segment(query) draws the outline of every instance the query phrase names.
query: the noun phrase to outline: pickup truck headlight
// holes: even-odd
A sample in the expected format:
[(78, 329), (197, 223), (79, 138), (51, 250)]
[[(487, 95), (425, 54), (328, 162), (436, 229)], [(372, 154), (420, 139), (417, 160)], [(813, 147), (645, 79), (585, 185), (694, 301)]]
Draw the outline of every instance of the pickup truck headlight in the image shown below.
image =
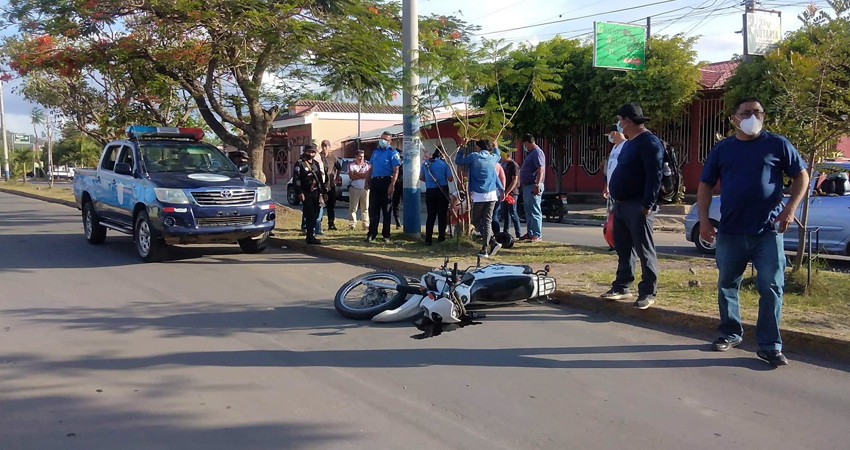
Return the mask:
[(272, 193), (271, 188), (267, 186), (264, 186), (257, 189), (257, 201), (259, 202), (270, 201), (272, 198)]
[(189, 204), (190, 202), (185, 192), (181, 189), (154, 188), (156, 199), (163, 203), (176, 204)]

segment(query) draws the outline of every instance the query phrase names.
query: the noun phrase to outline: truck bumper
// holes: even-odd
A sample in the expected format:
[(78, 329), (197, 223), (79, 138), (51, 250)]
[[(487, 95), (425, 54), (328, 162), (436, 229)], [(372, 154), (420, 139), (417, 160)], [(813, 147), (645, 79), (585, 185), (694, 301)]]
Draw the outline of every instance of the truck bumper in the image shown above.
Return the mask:
[(276, 215), (274, 202), (264, 202), (256, 205), (240, 207), (205, 207), (194, 205), (152, 205), (148, 211), (156, 235), (165, 239), (168, 244), (232, 243), (241, 239), (258, 237), (274, 229)]

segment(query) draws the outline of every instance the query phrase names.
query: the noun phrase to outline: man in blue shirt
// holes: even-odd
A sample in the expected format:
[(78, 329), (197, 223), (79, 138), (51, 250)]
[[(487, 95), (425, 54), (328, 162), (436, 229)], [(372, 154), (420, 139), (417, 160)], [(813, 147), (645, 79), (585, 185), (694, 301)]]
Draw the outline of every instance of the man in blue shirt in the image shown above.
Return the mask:
[(468, 166), (468, 187), (473, 204), (472, 215), (472, 223), (482, 236), (482, 248), (478, 256), (488, 258), (497, 254), (502, 246), (495, 239), (492, 232), (492, 218), (495, 204), (502, 199), (504, 187), (496, 174), (496, 167), (501, 157), (497, 148), (494, 153), (489, 151), (489, 143), (483, 139), (476, 142), (475, 151), (465, 157), (459, 148), (456, 157), (456, 165), (461, 166)]
[(398, 151), (390, 146), (392, 136), (388, 131), (381, 134), (378, 147), (373, 152), (369, 161), (372, 166), (370, 177), (369, 209), (370, 223), (369, 230), (365, 242), (373, 242), (377, 237), (379, 223), (383, 222), (382, 233), (385, 242), (390, 242), (390, 232), (392, 197), (399, 174), (399, 168), (401, 161)]
[(527, 153), (522, 162), (519, 175), (520, 186), (523, 198), (527, 227), (527, 233), (519, 240), (538, 242), (542, 240), (542, 221), (543, 217), (541, 204), (544, 187), (544, 180), (546, 168), (544, 152), (536, 145), (534, 137), (527, 133), (523, 138), (522, 143), (523, 147)]
[(444, 242), (446, 237), (447, 217), (450, 198), (449, 183), (454, 180), (449, 166), (444, 159), (444, 152), (442, 146), (437, 146), (431, 158), (422, 163), (420, 171), (420, 181), (424, 181), (426, 185), (426, 207), (427, 211), (425, 244), (431, 246), (435, 221), (438, 222), (438, 242)]
[(635, 279), (636, 258), (641, 260), (642, 279), (638, 287), (638, 298), (633, 305), (638, 309), (647, 309), (654, 303), (657, 292), (658, 264), (653, 232), (654, 220), (658, 207), (657, 202), (661, 186), (662, 174), (663, 146), (659, 138), (647, 129), (645, 124), (649, 119), (645, 117), (642, 109), (636, 102), (621, 106), (617, 113), (618, 127), (628, 138), (620, 152), (616, 169), (609, 178), (609, 196), (614, 200), (612, 232), (615, 250), (618, 256), (618, 268), (616, 278), (610, 290), (601, 297), (610, 300), (615, 300), (631, 298), (630, 288)]
[[(765, 114), (762, 104), (756, 98), (747, 98), (736, 102), (731, 120), (737, 129), (736, 135), (717, 143), (709, 154), (705, 163), (698, 192), (698, 208), (700, 220), (700, 238), (708, 242), (716, 241), (716, 262), (719, 270), (718, 299), (721, 322), (719, 328), (720, 336), (712, 345), (716, 351), (726, 351), (742, 343), (743, 331), (740, 314), (739, 291), (748, 262), (752, 261), (757, 273), (756, 285), (759, 292), (759, 310), (756, 328), (757, 355), (774, 366), (787, 365), (787, 359), (782, 353), (782, 343), (779, 330), (786, 263), (783, 234), (794, 221), (795, 213), (809, 185), (809, 178), (804, 161), (790, 142), (782, 136), (762, 131)], [(716, 234), (709, 218), (713, 187), (721, 181), (721, 220)], [(792, 179), (792, 192), (789, 201), (783, 206), (783, 174)]]

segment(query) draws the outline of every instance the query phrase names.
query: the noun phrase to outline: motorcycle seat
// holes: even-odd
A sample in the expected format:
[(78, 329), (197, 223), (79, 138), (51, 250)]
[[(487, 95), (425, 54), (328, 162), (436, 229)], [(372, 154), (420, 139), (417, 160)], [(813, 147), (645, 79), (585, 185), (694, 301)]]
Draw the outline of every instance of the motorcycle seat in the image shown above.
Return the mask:
[(531, 266), (527, 265), (523, 265), (520, 267), (523, 267), (523, 274), (532, 274), (534, 273), (534, 269)]

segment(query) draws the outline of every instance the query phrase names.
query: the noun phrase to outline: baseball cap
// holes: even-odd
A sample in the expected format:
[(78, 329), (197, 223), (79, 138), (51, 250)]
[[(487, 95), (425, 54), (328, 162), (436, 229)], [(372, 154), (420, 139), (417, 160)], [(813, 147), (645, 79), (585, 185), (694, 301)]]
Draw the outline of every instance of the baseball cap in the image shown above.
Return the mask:
[(613, 132), (619, 131), (616, 124), (612, 125), (610, 125), (607, 127), (605, 132), (604, 135), (607, 135)]
[(315, 153), (317, 151), (316, 146), (312, 144), (309, 144), (304, 146), (303, 152), (311, 152)]
[(329, 140), (324, 140), (320, 143), (323, 145), (330, 147), (331, 144)]
[(644, 116), (644, 112), (639, 104), (631, 102), (633, 103), (628, 103), (620, 107), (617, 112), (617, 115), (621, 116), (621, 117), (630, 119), (633, 122), (637, 124), (642, 124), (646, 122), (651, 119)]

